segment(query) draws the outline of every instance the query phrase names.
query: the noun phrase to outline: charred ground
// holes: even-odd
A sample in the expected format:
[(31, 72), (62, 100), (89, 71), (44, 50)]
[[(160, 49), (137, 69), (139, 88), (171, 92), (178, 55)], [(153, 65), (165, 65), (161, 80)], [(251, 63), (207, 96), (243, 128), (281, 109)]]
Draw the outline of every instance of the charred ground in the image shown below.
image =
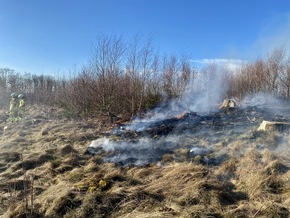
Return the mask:
[[(60, 111), (53, 112), (37, 108), (29, 108), (27, 120), (8, 125), (4, 111), (1, 116), (0, 167), (1, 217), (289, 217), (290, 209), (289, 132), (286, 128), (281, 131), (256, 131), (262, 120), (281, 121), (289, 121), (288, 112), (255, 107), (245, 107), (232, 110), (219, 110), (210, 114), (186, 113), (153, 122), (146, 122), (145, 128), (142, 120), (132, 129), (132, 123), (123, 123), (112, 127), (104, 119), (80, 121), (62, 119)], [(87, 151), (94, 142), (94, 151)]]

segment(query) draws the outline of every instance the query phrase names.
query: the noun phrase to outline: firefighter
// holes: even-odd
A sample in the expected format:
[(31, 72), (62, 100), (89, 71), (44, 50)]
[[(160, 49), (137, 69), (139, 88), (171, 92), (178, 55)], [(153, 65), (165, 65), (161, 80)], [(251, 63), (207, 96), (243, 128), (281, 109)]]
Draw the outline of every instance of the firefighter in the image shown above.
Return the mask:
[(18, 109), (18, 97), (16, 93), (12, 93), (11, 95), (10, 104), (9, 114), (10, 116), (9, 120), (12, 122), (13, 122), (17, 121)]
[(19, 94), (18, 97), (19, 101), (18, 102), (18, 120), (22, 120), (24, 118), (25, 112), (25, 99), (23, 94)]

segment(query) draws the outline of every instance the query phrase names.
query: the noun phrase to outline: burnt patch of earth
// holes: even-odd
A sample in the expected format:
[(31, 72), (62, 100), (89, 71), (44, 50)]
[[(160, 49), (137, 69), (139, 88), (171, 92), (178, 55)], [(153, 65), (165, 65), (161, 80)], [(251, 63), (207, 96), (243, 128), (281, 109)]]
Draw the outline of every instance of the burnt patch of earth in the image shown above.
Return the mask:
[[(183, 113), (177, 116), (154, 120), (154, 117), (146, 118), (127, 124), (118, 125), (110, 132), (105, 133), (104, 137), (93, 141), (89, 146), (85, 154), (102, 154), (104, 162), (112, 162), (122, 166), (135, 165), (143, 165), (160, 162), (164, 155), (171, 155), (173, 160), (177, 160), (175, 153), (179, 149), (187, 149), (186, 158), (180, 158), (207, 164), (219, 164), (227, 159), (227, 154), (212, 154), (221, 148), (216, 148), (213, 144), (220, 142), (226, 137), (230, 139), (229, 134), (233, 138), (250, 129), (255, 130), (264, 119), (275, 121), (287, 121), (290, 119), (285, 116), (274, 114), (271, 110), (255, 107), (248, 107), (244, 108), (222, 109), (209, 114), (200, 114), (193, 112)], [(191, 152), (199, 148), (202, 152), (200, 154)], [(208, 143), (201, 145), (201, 140), (206, 140)]]

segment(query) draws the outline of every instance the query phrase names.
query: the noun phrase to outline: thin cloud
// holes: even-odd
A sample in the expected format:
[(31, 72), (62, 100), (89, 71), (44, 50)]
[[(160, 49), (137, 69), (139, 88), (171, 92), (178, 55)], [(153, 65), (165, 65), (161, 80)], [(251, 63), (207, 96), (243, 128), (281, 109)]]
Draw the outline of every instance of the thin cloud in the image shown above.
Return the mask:
[(253, 44), (249, 52), (249, 56), (259, 56), (264, 57), (270, 52), (277, 48), (284, 48), (286, 52), (290, 50), (290, 13), (286, 14), (283, 14), (276, 17), (269, 21), (262, 31), (261, 31), (260, 35), (257, 39)]
[(203, 67), (207, 65), (214, 64), (218, 66), (223, 67), (229, 70), (235, 70), (239, 69), (242, 65), (246, 63), (247, 61), (239, 59), (230, 59), (218, 58), (215, 58), (211, 59), (198, 59), (192, 60), (190, 61), (198, 66), (196, 67)]

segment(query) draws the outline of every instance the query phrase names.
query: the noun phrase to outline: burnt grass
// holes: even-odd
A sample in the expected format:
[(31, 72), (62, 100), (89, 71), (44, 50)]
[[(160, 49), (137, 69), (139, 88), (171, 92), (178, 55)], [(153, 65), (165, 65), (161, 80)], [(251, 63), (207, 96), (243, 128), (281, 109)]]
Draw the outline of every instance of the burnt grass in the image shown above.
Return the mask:
[[(0, 124), (1, 131), (0, 150), (0, 217), (76, 217), (219, 217), (289, 217), (290, 204), (289, 133), (287, 128), (270, 131), (256, 131), (263, 120), (289, 122), (288, 112), (255, 107), (245, 108), (221, 109), (205, 114), (189, 112), (159, 120), (148, 122), (142, 118), (133, 129), (131, 123), (110, 124), (107, 117), (82, 121), (60, 119), (61, 111), (55, 110), (54, 115), (41, 108), (29, 108), (26, 119), (16, 123), (7, 123), (4, 119)], [(94, 142), (94, 147), (90, 147)]]

